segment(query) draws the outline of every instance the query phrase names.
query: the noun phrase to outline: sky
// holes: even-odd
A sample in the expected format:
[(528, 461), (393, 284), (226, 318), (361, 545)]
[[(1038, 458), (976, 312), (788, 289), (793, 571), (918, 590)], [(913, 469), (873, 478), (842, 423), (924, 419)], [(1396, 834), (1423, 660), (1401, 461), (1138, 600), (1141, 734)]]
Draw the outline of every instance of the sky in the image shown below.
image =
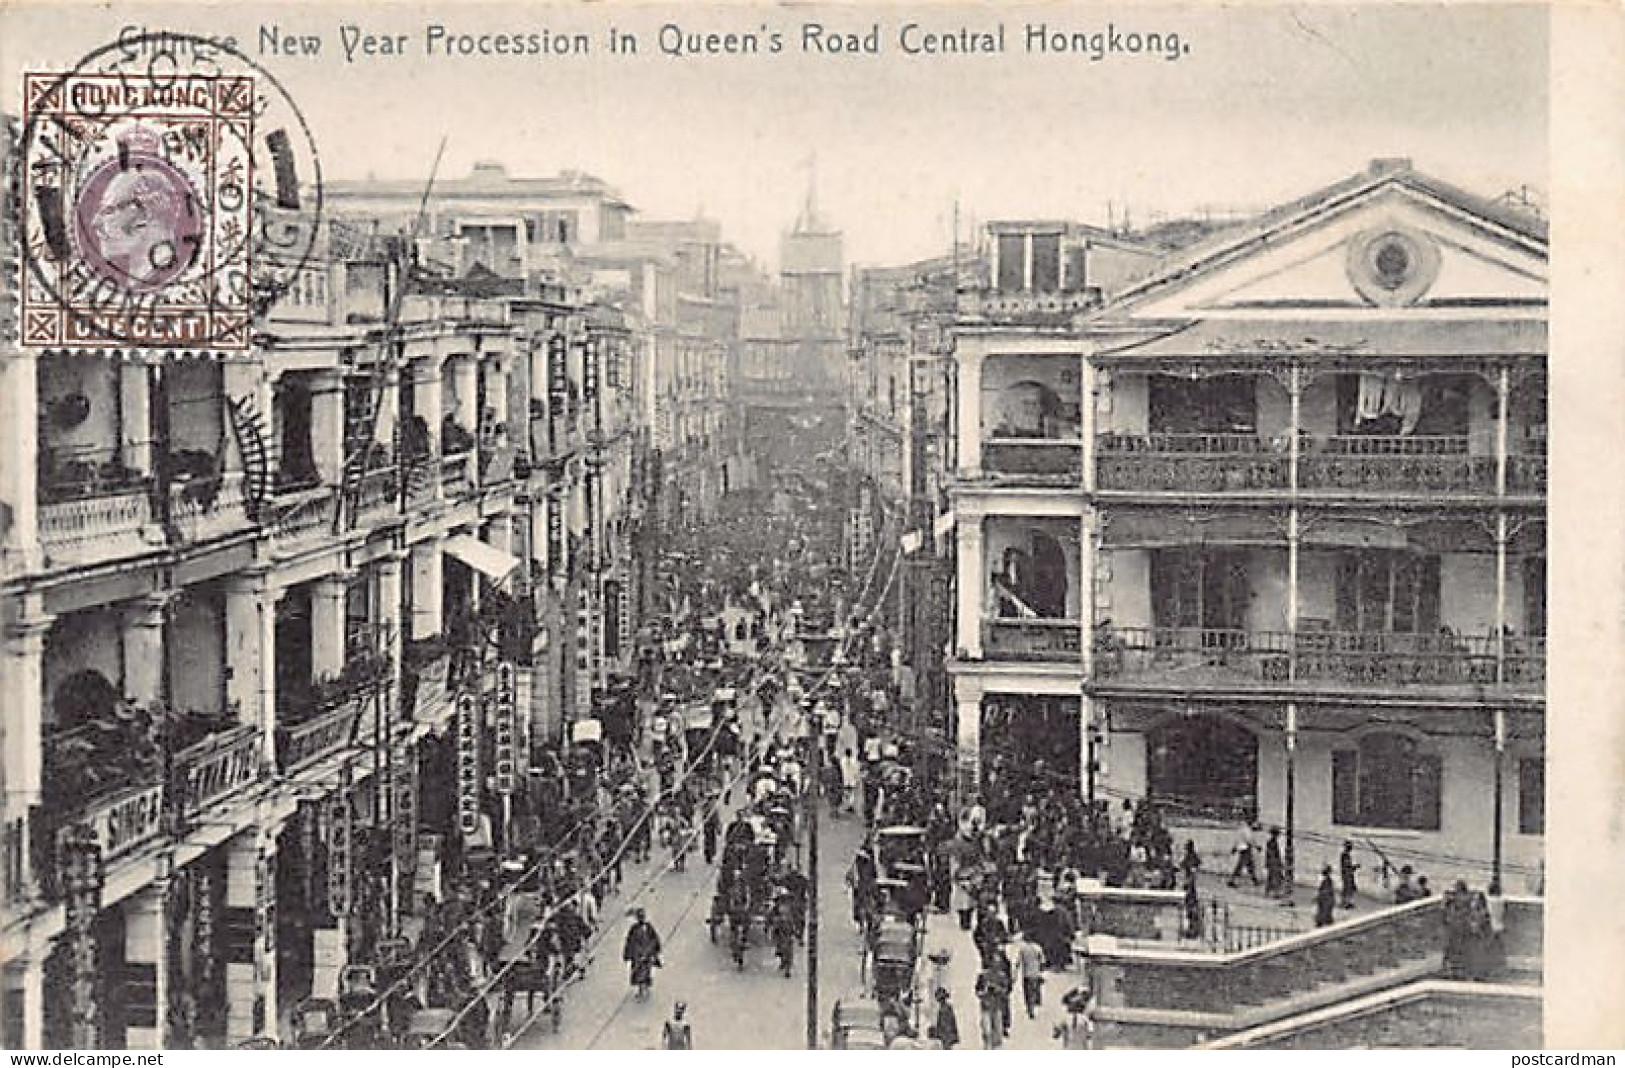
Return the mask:
[[(1070, 218), (1100, 224), (1127, 211), (1135, 223), (1204, 209), (1262, 209), (1345, 177), (1375, 157), (1407, 157), (1431, 174), (1491, 197), (1518, 186), (1547, 187), (1548, 25), (1542, 7), (1505, 4), (1214, 5), (731, 4), (727, 5), (380, 3), (71, 6), (22, 0), (0, 10), (0, 107), (17, 112), (21, 71), (63, 69), (130, 26), (236, 38), (241, 51), (273, 72), (305, 114), (327, 178), (425, 179), (444, 135), (443, 175), (461, 177), (478, 160), (499, 160), (517, 177), (578, 169), (603, 177), (649, 218), (716, 217), (730, 240), (768, 265), (775, 262), (778, 237), (795, 220), (815, 170), (819, 212), (844, 232), (849, 262), (883, 265), (938, 254), (950, 245), (956, 202), (963, 241), (973, 222), (1012, 217)], [(1034, 55), (1023, 47), (1031, 22), (1066, 31), (1176, 34), (1188, 49), (1176, 61), (1153, 55)], [(429, 26), (455, 34), (589, 34), (590, 52), (580, 56), (425, 56)], [(784, 35), (780, 54), (668, 57), (657, 48), (664, 23), (684, 32), (755, 32), (764, 51), (773, 31)], [(935, 32), (1006, 30), (1003, 54), (911, 56), (900, 51), (900, 32), (909, 22)], [(881, 55), (803, 53), (802, 26), (810, 21), (830, 32), (878, 30)], [(262, 29), (321, 39), (316, 56), (277, 55), (261, 49)], [(406, 54), (345, 57), (344, 42), (366, 33), (404, 42)], [(638, 36), (638, 55), (609, 53), (610, 27)]]

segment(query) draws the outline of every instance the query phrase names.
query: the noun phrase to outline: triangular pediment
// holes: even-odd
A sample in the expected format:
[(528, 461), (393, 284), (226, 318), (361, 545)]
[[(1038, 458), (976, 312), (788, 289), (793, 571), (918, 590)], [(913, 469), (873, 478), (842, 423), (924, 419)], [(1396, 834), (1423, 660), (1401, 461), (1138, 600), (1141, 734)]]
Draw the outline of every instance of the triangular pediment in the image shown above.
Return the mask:
[(1473, 308), (1475, 314), (1544, 316), (1547, 293), (1547, 259), (1544, 239), (1483, 214), (1424, 185), (1414, 186), (1401, 179), (1380, 181), (1352, 195), (1284, 213), (1191, 251), (1119, 297), (1104, 318), (1138, 320), (1183, 320), (1232, 316), (1300, 318), (1323, 314), (1340, 318), (1374, 312), (1389, 317)]

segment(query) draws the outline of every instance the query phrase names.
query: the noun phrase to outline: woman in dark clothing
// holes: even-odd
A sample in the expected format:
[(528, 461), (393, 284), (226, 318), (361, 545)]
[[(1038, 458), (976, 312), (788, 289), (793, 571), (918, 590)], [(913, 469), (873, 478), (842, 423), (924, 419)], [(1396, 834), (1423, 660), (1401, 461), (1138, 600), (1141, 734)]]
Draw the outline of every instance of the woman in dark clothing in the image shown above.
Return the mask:
[(928, 1037), (935, 1038), (944, 1050), (951, 1050), (959, 1044), (960, 1038), (956, 1014), (951, 1002), (949, 992), (944, 988), (937, 988), (935, 995), (937, 1006), (936, 1019), (930, 1030)]
[(1333, 921), (1337, 898), (1330, 865), (1323, 866), (1322, 877), (1316, 896), (1316, 916), (1315, 921), (1317, 927), (1330, 925)]

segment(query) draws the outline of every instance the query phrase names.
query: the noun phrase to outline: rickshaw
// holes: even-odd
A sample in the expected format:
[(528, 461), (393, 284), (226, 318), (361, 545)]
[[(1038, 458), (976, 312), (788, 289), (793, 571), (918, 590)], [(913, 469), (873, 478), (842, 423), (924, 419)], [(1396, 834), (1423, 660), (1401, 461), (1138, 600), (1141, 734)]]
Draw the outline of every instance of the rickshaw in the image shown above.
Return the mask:
[(449, 1008), (424, 1008), (416, 1011), (409, 1022), (403, 1043), (404, 1049), (425, 1050), (431, 1048), (460, 1048), (460, 1044), (454, 1043), (450, 1038), (435, 1045), (437, 1041), (457, 1024), (457, 1012)]
[(913, 925), (892, 916), (881, 920), (874, 938), (872, 974), (872, 986), (876, 999), (884, 1009), (891, 1002), (899, 1015), (909, 1019), (917, 1008), (914, 997), (915, 969), (919, 952), (918, 933)]
[(886, 1045), (880, 1006), (872, 1000), (861, 998), (850, 1001), (837, 1000), (832, 1010), (831, 1047), (835, 1049), (885, 1049)]
[(887, 878), (904, 878), (896, 869), (899, 864), (924, 866), (926, 861), (925, 828), (905, 824), (881, 828), (876, 835), (876, 858), (879, 874)]
[(293, 1046), (297, 1049), (320, 1049), (337, 1033), (340, 1022), (340, 1011), (337, 1002), (324, 998), (306, 998), (297, 1004), (293, 1013)]

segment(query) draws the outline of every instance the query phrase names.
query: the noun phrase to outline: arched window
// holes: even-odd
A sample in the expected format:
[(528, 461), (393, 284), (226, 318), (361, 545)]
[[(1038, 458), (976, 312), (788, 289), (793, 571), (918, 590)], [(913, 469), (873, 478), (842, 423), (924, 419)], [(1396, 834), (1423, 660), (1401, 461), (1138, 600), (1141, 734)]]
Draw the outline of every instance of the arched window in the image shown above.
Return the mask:
[(1333, 820), (1334, 824), (1418, 830), (1439, 830), (1441, 823), (1442, 759), (1422, 743), (1406, 735), (1390, 732), (1375, 732), (1362, 736), (1356, 743), (1333, 750)]

